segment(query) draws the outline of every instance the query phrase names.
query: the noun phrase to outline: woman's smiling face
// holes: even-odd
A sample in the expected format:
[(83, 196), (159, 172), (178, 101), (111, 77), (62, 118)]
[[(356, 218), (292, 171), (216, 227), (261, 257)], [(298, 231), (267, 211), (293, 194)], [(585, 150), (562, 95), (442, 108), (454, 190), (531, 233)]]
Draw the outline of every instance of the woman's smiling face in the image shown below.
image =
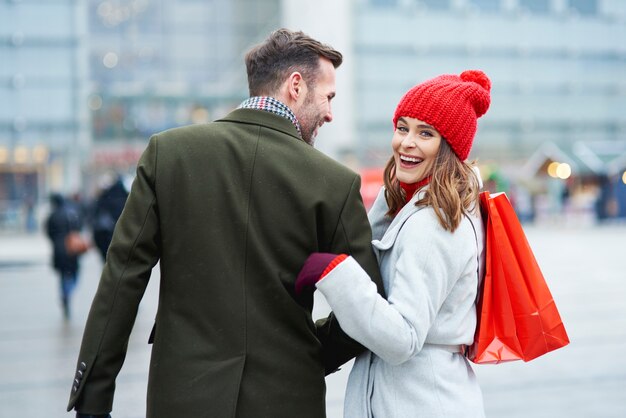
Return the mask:
[(427, 177), (432, 171), (440, 145), (442, 137), (438, 131), (432, 126), (423, 121), (414, 118), (406, 117), (400, 117), (397, 122), (395, 131), (392, 140), (392, 146), (396, 169), (396, 176), (399, 181), (405, 183), (410, 184), (418, 182)]

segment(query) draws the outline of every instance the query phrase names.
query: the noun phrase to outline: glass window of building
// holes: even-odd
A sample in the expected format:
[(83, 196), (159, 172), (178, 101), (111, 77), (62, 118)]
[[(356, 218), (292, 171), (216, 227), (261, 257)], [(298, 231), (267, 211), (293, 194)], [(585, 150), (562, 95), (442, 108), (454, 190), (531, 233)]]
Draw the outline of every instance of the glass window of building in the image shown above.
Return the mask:
[(397, 0), (371, 0), (371, 2), (372, 6), (377, 7), (395, 7), (397, 4)]
[(521, 0), (520, 5), (523, 10), (528, 11), (535, 14), (546, 14), (550, 12), (550, 0)]
[(570, 0), (570, 7), (573, 11), (582, 15), (595, 15), (598, 11), (598, 7), (597, 0)]
[(417, 2), (423, 6), (430, 10), (446, 10), (450, 8), (450, 2), (447, 0), (421, 0)]
[(501, 0), (471, 0), (471, 4), (480, 12), (499, 12), (501, 5)]

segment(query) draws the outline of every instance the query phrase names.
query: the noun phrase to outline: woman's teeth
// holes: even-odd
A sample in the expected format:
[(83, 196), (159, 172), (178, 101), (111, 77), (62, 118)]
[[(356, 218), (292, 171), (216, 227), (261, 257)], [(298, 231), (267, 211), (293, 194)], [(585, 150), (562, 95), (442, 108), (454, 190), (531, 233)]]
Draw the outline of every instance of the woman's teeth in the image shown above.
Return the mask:
[(421, 159), (414, 157), (410, 157), (402, 155), (400, 157), (401, 161), (406, 162), (412, 164), (416, 164), (422, 162), (422, 159)]

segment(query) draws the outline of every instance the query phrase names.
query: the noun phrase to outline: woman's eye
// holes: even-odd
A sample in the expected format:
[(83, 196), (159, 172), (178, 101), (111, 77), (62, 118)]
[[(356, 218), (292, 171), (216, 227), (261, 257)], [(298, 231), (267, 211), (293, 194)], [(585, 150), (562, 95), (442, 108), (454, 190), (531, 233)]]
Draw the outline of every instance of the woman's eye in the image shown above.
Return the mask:
[(403, 126), (398, 126), (397, 129), (398, 131), (403, 132), (408, 132), (408, 128), (407, 128)]
[(422, 136), (427, 137), (432, 137), (435, 136), (431, 133), (433, 132), (428, 131), (423, 131), (419, 134)]

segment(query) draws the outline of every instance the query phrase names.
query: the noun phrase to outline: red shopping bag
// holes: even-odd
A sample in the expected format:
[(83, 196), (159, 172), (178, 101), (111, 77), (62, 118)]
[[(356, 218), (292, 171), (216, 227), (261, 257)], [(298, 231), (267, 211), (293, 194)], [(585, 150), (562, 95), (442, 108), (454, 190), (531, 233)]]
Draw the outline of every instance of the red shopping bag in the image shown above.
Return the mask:
[(568, 344), (569, 340), (555, 303), (517, 217), (506, 195), (502, 193), (491, 195), (487, 192), (481, 192), (481, 207), (486, 230), (486, 253), (485, 276), (480, 289), (477, 308), (478, 321), (474, 343), (469, 349), (468, 358), (478, 364), (488, 363), (495, 364), (508, 361), (518, 360), (529, 361), (548, 352), (562, 347)]

